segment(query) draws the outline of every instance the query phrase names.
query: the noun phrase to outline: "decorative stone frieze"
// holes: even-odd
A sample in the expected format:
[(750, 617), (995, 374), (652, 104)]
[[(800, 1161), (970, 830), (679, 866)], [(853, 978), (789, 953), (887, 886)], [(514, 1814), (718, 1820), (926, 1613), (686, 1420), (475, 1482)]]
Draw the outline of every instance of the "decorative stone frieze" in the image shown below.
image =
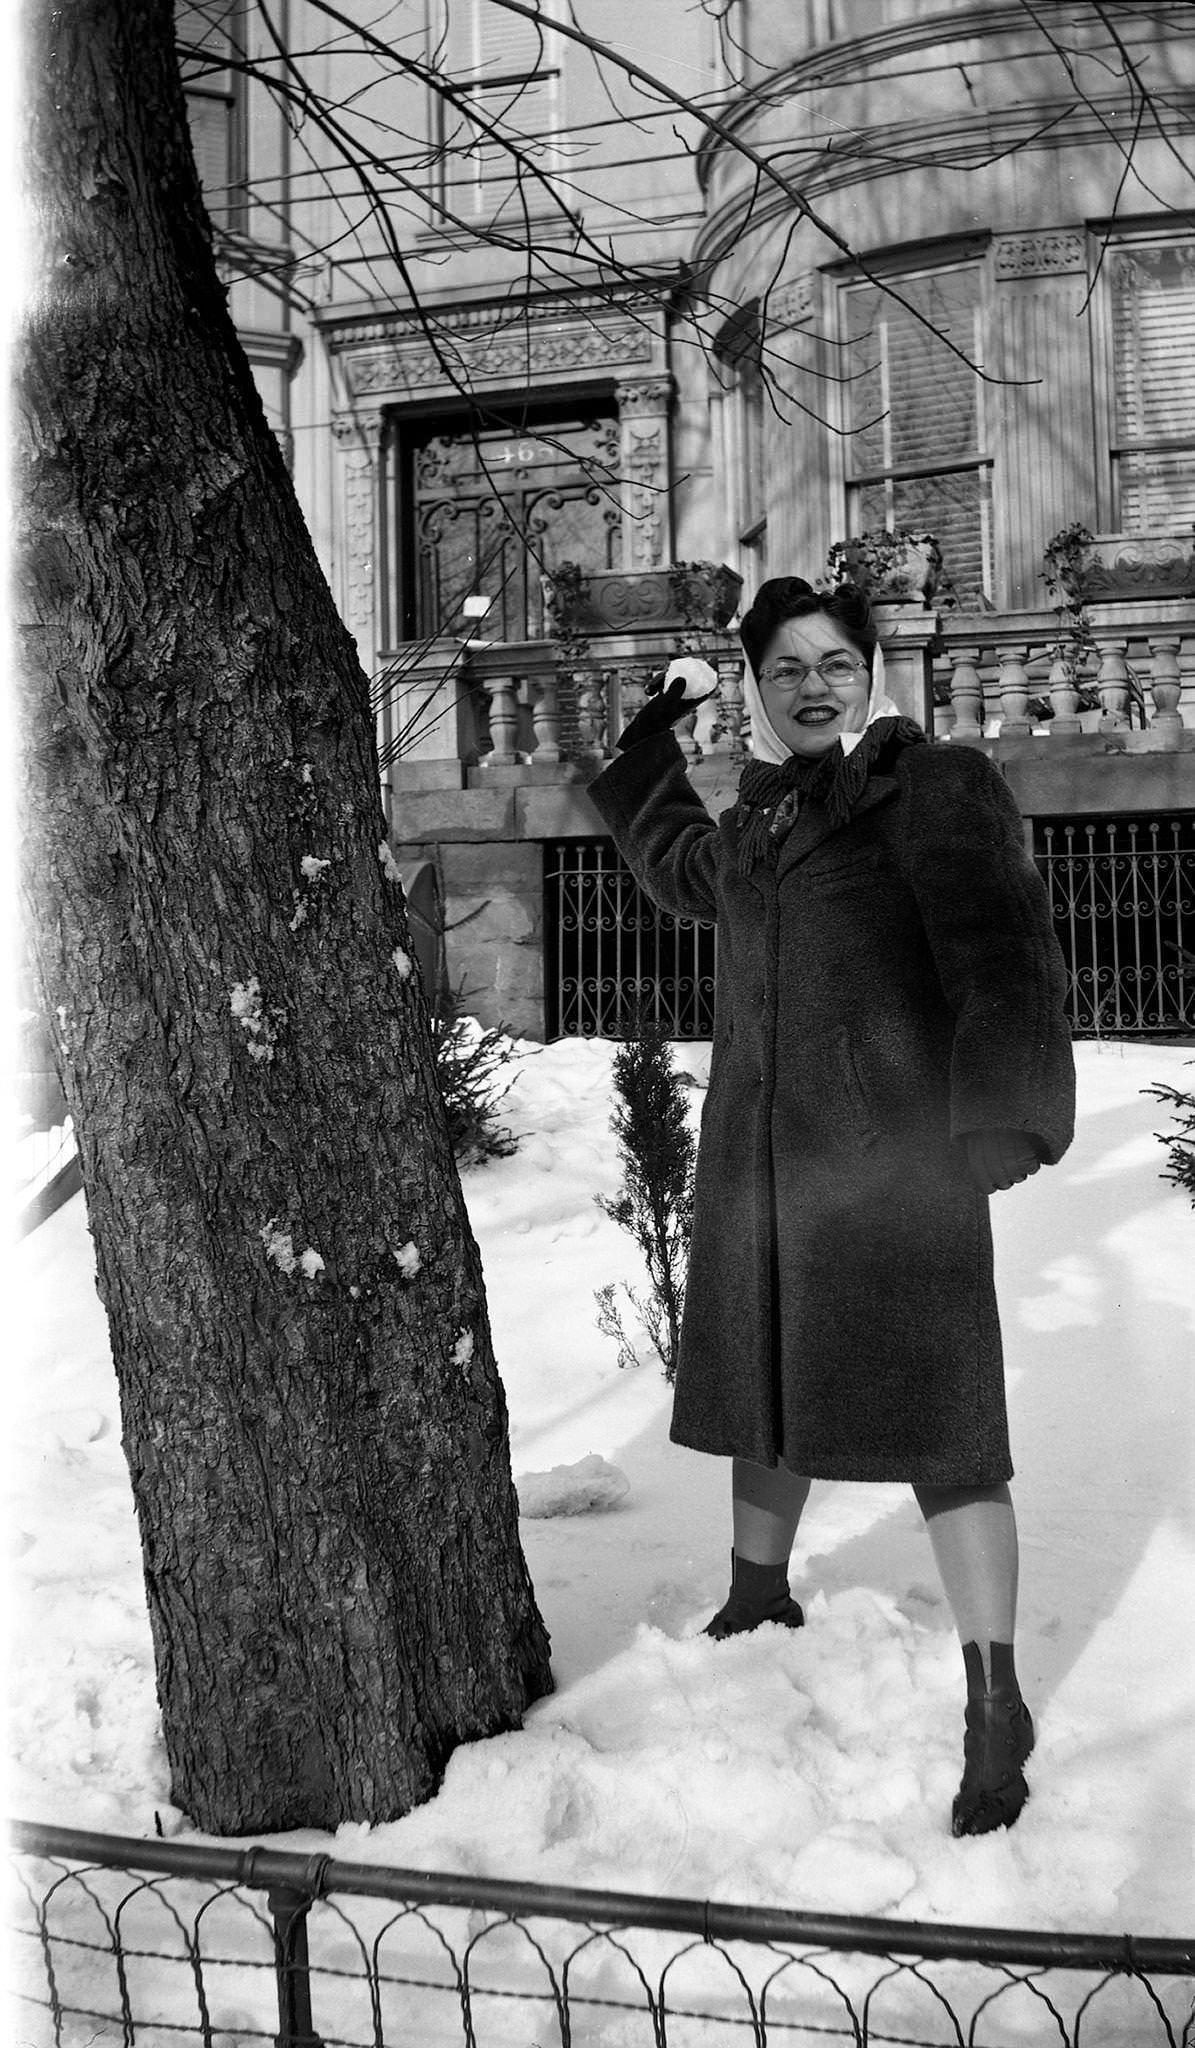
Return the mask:
[(1055, 275), (1085, 271), (1087, 258), (1085, 237), (1074, 230), (1051, 229), (995, 236), (993, 244), (993, 258), (996, 277), (1002, 279)]

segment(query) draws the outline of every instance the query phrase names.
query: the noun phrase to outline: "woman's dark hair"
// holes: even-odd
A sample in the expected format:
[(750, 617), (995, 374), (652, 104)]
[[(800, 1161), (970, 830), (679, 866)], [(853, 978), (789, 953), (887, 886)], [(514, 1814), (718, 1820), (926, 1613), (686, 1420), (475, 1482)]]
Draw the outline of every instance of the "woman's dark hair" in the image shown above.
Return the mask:
[(797, 576), (771, 579), (762, 583), (740, 625), (740, 637), (753, 673), (758, 677), (766, 650), (777, 629), (788, 620), (819, 612), (836, 623), (856, 650), (865, 657), (870, 668), (878, 638), (871, 607), (866, 595), (848, 582), (830, 590), (817, 591)]

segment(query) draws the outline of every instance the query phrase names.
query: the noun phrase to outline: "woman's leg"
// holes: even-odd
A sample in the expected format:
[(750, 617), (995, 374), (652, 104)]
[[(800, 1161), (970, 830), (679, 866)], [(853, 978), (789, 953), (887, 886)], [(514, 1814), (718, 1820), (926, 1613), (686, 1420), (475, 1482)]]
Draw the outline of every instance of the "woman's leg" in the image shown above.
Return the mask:
[(939, 1571), (962, 1644), (977, 1643), (987, 1666), (992, 1641), (1012, 1645), (1015, 1632), (1018, 1573), (1018, 1545), (1015, 1515), (1008, 1485), (1002, 1484), (986, 1487), (915, 1487), (915, 1493), (926, 1522)]
[(803, 1611), (790, 1595), (787, 1574), (788, 1560), (811, 1482), (782, 1466), (766, 1468), (737, 1457), (733, 1461), (733, 1522), (732, 1587), (726, 1602), (704, 1631), (716, 1638), (749, 1631), (769, 1620), (794, 1628), (803, 1625)]
[(967, 1682), (967, 1702), (963, 1781), (954, 1803), (952, 1822), (955, 1835), (987, 1832), (1014, 1823), (1029, 1794), (1022, 1767), (1033, 1746), (1035, 1732), (1016, 1680), (1014, 1649), (1019, 1554), (1015, 1517), (1008, 1485), (969, 1488), (915, 1487), (962, 1646)]
[(799, 1522), (812, 1482), (784, 1467), (767, 1468), (737, 1457), (732, 1462), (733, 1536), (735, 1556), (763, 1565), (787, 1565)]

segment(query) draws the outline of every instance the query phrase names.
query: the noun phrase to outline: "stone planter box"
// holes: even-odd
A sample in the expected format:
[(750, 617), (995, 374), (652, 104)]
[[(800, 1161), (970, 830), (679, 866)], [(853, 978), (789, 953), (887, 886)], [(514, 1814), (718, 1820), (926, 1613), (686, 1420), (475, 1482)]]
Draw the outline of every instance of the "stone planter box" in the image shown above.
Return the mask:
[(742, 578), (725, 564), (695, 563), (649, 571), (591, 572), (579, 592), (565, 595), (559, 617), (553, 605), (551, 578), (545, 577), (545, 636), (550, 637), (559, 625), (590, 638), (646, 631), (722, 630), (734, 615), (742, 589)]
[(935, 539), (882, 531), (850, 538), (838, 544), (832, 554), (838, 554), (847, 579), (877, 604), (930, 606), (936, 592), (942, 571), (942, 556)]
[(1156, 533), (1095, 536), (1082, 575), (1082, 598), (1088, 602), (1138, 600), (1150, 596), (1174, 596), (1195, 595), (1195, 537), (1190, 533)]

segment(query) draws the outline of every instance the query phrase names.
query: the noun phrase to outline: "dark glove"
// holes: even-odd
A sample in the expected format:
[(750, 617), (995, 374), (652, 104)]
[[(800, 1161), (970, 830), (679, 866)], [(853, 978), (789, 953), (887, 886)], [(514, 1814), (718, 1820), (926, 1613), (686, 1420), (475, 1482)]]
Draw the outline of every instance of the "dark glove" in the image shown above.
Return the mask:
[(706, 699), (686, 696), (687, 683), (684, 675), (678, 675), (665, 686), (663, 675), (652, 678), (647, 686), (648, 700), (626, 727), (616, 743), (619, 750), (624, 750), (668, 730)]
[(1030, 1135), (1018, 1130), (995, 1128), (965, 1133), (964, 1141), (968, 1167), (981, 1192), (986, 1195), (998, 1190), (1005, 1190), (1026, 1179), (1040, 1168), (1042, 1163)]

